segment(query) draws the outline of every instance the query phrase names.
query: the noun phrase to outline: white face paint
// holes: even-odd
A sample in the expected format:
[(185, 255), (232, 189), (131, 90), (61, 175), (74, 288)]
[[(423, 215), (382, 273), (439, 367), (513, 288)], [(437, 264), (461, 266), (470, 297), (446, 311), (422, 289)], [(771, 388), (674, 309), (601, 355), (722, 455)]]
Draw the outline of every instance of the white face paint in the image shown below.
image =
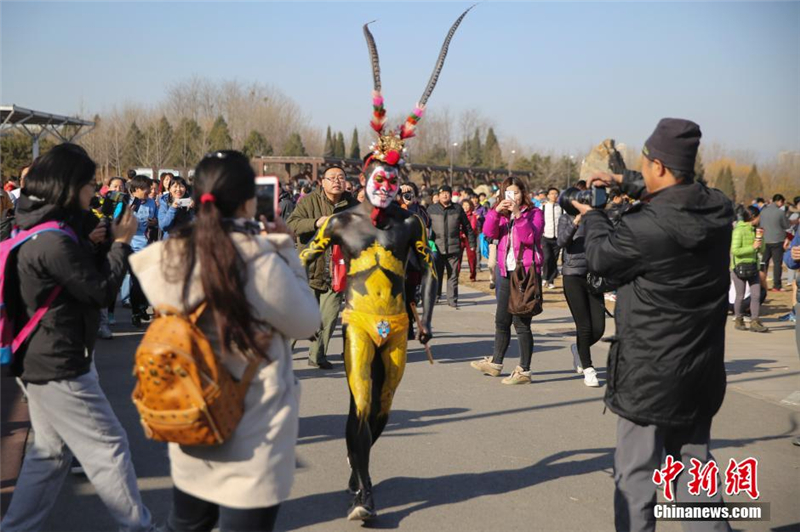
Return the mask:
[(366, 185), (366, 195), (368, 200), (373, 206), (383, 209), (387, 208), (394, 200), (399, 190), (399, 182), (397, 169), (389, 167), (376, 166), (370, 175)]

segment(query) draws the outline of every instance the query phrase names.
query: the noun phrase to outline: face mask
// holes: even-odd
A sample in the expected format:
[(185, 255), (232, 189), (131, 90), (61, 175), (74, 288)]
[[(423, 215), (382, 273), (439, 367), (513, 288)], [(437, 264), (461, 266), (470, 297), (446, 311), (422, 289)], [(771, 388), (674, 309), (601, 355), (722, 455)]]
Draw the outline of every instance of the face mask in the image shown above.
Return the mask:
[(397, 169), (391, 168), (385, 168), (382, 166), (377, 166), (372, 172), (366, 184), (366, 194), (367, 198), (372, 205), (378, 208), (383, 209), (387, 208), (394, 200), (399, 190)]

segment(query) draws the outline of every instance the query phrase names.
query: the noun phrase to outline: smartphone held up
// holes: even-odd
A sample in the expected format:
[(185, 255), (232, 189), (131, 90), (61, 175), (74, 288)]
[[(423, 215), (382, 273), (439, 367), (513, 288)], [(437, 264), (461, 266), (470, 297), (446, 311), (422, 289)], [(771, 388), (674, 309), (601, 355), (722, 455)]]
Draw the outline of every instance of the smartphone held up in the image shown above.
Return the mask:
[(275, 176), (260, 176), (256, 178), (256, 220), (262, 223), (262, 216), (269, 222), (274, 222), (279, 211), (279, 196), (278, 192), (279, 186), (279, 179)]

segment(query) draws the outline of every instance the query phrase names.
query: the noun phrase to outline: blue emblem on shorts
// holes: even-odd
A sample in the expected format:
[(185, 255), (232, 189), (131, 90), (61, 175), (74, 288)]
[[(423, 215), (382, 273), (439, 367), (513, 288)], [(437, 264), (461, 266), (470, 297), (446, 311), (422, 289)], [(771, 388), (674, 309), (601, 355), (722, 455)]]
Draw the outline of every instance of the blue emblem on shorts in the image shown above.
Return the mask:
[(390, 325), (387, 321), (383, 320), (377, 324), (377, 332), (381, 338), (386, 339), (389, 335), (391, 331)]

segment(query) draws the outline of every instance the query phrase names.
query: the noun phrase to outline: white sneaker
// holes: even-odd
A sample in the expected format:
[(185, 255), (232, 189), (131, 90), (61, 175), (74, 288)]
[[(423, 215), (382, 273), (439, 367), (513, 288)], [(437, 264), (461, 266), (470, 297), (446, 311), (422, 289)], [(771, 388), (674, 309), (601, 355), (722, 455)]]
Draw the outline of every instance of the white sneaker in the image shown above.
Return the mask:
[(570, 348), (573, 356), (573, 364), (577, 374), (583, 374), (584, 371), (581, 365), (580, 358), (576, 344), (571, 344)]
[(600, 385), (597, 378), (597, 372), (592, 366), (583, 370), (584, 378), (584, 384), (589, 387), (599, 387)]
[(547, 288), (551, 290), (556, 288), (556, 285), (553, 283), (549, 283), (547, 286)]

